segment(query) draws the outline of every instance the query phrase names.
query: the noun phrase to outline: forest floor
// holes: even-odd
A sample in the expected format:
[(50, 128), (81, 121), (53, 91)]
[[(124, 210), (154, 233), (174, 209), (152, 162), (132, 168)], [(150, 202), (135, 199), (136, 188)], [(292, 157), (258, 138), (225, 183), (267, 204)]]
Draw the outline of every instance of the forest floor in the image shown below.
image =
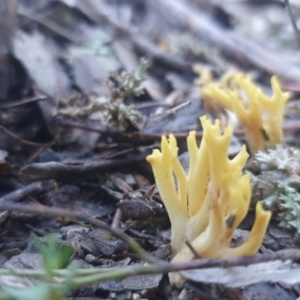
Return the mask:
[[(300, 44), (296, 36), (300, 15), (300, 1), (265, 1), (140, 0), (2, 0), (0, 27), (0, 183), (0, 299), (121, 299), (277, 299), (300, 299), (300, 268), (298, 264), (300, 241), (299, 153), (300, 109)], [(234, 234), (233, 242), (239, 243), (246, 239), (254, 222), (254, 205), (259, 200), (272, 201), (273, 216), (258, 254), (249, 258), (207, 259), (199, 257), (194, 261), (177, 264), (170, 262), (172, 252), (170, 244), (171, 230), (168, 214), (157, 189), (151, 167), (145, 158), (160, 146), (161, 136), (171, 134), (176, 137), (180, 154), (185, 153), (188, 133), (194, 129), (200, 143), (203, 131), (198, 118), (205, 115), (211, 120), (220, 119), (222, 130), (231, 122), (234, 132), (229, 149), (229, 157), (235, 156), (246, 141), (244, 131), (237, 116), (216, 105), (210, 105), (201, 98), (201, 88), (208, 81), (218, 80), (228, 72), (249, 74), (257, 86), (271, 95), (270, 78), (276, 74), (283, 90), (290, 94), (285, 110), (283, 123), (284, 145), (275, 154), (280, 162), (274, 165), (271, 173), (264, 173), (249, 161), (244, 171), (253, 173), (250, 212)], [(180, 286), (171, 286), (168, 271), (179, 271), (187, 280)], [(282, 181), (288, 194), (282, 194)], [(284, 206), (276, 201), (283, 198)], [(284, 159), (289, 164), (281, 166)]]

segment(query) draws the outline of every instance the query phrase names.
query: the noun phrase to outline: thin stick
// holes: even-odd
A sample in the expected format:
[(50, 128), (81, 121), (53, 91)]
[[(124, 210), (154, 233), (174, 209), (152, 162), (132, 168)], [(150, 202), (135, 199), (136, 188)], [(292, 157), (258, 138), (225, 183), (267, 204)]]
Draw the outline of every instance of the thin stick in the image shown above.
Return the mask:
[(18, 106), (26, 104), (37, 101), (41, 100), (45, 100), (47, 97), (44, 95), (39, 94), (32, 97), (20, 100), (21, 101), (15, 101), (11, 103), (7, 103), (0, 105), (0, 108), (9, 108)]
[(289, 16), (293, 29), (295, 36), (299, 49), (300, 49), (300, 33), (297, 27), (297, 25), (294, 18), (291, 7), (289, 1), (290, 0), (285, 0), (285, 4), (287, 8)]
[[(135, 265), (123, 267), (122, 268), (118, 267), (98, 269), (94, 268), (84, 269), (78, 269), (75, 271), (79, 278), (75, 278), (74, 282), (80, 285), (84, 285), (94, 283), (94, 282), (119, 278), (124, 278), (128, 276), (147, 274), (167, 273), (172, 272), (197, 269), (218, 268), (232, 268), (240, 266), (245, 266), (279, 260), (284, 261), (288, 260), (297, 261), (300, 257), (300, 249), (285, 249), (273, 253), (261, 254), (257, 254), (247, 257), (237, 257), (218, 259), (211, 258), (207, 259), (197, 259), (184, 262), (174, 262), (160, 261), (156, 263), (147, 265)], [(9, 270), (0, 268), (0, 275), (4, 275), (13, 274), (19, 276), (41, 277), (45, 274), (44, 270), (18, 269), (13, 269)], [(53, 270), (52, 272), (57, 276), (67, 276), (70, 271), (65, 269), (61, 270)]]
[(25, 140), (19, 137), (4, 127), (5, 126), (0, 126), (0, 131), (4, 132), (6, 134), (14, 139), (18, 140), (20, 142), (25, 145), (37, 147), (44, 147), (46, 148), (51, 146), (56, 142), (54, 141), (47, 143), (37, 143)]
[(162, 261), (155, 264), (146, 265), (130, 266), (111, 271), (112, 272), (103, 272), (96, 274), (84, 276), (85, 277), (74, 278), (73, 282), (74, 286), (80, 286), (90, 284), (101, 281), (119, 278), (124, 278), (129, 276), (147, 274), (167, 273), (176, 271), (209, 268), (214, 268), (218, 267), (225, 268), (241, 266), (246, 266), (259, 263), (272, 261), (276, 260), (280, 260), (284, 261), (288, 259), (294, 260), (298, 260), (300, 256), (300, 251), (297, 249), (288, 249), (269, 254), (257, 254), (253, 256), (247, 257), (216, 259), (200, 259), (183, 262), (164, 262)]
[(185, 242), (187, 246), (193, 254), (195, 259), (199, 259), (201, 258), (192, 245), (189, 241), (187, 241)]

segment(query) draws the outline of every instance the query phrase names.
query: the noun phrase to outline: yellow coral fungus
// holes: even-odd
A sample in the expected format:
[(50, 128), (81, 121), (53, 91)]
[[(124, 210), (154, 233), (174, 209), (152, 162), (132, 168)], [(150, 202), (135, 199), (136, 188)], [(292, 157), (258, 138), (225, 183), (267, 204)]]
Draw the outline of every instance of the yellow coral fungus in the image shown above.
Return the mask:
[[(252, 82), (249, 76), (239, 73), (231, 76), (231, 80), (235, 82), (239, 88), (237, 89), (226, 88), (226, 84), (224, 84), (224, 80), (221, 79), (220, 83), (210, 83), (202, 89), (202, 97), (207, 100), (212, 99), (218, 101), (221, 105), (237, 114), (238, 117), (244, 128), (246, 137), (251, 153), (254, 154), (259, 150), (264, 150), (269, 147), (273, 147), (277, 144), (282, 142), (283, 138), (282, 131), (282, 123), (285, 104), (289, 97), (289, 94), (281, 90), (279, 82), (276, 76), (272, 76), (271, 83), (273, 92), (273, 96), (269, 98)], [(247, 103), (245, 100), (243, 96), (246, 96)]]
[[(195, 132), (190, 132), (187, 141), (190, 160), (188, 175), (178, 160), (178, 150), (174, 136), (170, 136), (168, 140), (162, 136), (161, 151), (155, 149), (152, 155), (148, 156), (147, 160), (152, 166), (157, 186), (170, 218), (172, 230), (171, 243), (174, 262), (193, 259), (193, 254), (184, 242), (189, 241), (197, 253), (202, 257), (213, 257), (246, 256), (254, 254), (260, 246), (270, 219), (271, 213), (263, 210), (261, 204), (257, 204), (255, 223), (247, 242), (241, 246), (234, 248), (230, 247), (233, 232), (245, 217), (248, 211), (251, 195), (250, 174), (241, 174), (248, 156), (244, 146), (232, 161), (227, 156), (228, 149), (233, 130), (232, 126), (228, 126), (224, 133), (221, 133), (218, 119), (213, 126), (205, 116), (200, 119), (203, 127), (203, 137), (200, 147), (197, 146)], [(177, 275), (172, 274), (171, 279), (176, 282)]]

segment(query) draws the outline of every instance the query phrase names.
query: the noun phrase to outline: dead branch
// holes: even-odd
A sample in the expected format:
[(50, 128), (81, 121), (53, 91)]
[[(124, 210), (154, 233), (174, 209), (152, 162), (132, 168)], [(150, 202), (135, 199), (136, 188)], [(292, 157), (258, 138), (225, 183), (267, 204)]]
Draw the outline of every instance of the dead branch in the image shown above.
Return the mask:
[(123, 168), (127, 166), (131, 166), (141, 160), (142, 157), (137, 156), (134, 158), (115, 160), (104, 160), (92, 162), (87, 162), (82, 164), (76, 165), (72, 165), (61, 163), (56, 162), (40, 163), (34, 163), (21, 169), (19, 176), (19, 180), (23, 182), (30, 182), (42, 180), (57, 179), (55, 180), (67, 181), (79, 179), (83, 176), (88, 176), (97, 172), (105, 172), (109, 170), (113, 170)]

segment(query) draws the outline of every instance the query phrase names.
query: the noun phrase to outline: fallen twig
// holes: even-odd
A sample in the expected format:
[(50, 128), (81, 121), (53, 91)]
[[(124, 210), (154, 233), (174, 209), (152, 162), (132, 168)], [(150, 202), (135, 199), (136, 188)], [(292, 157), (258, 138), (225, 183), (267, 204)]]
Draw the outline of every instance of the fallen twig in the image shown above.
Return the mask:
[(37, 147), (41, 147), (46, 148), (55, 144), (55, 141), (54, 141), (47, 143), (39, 143), (28, 141), (18, 137), (18, 136), (13, 133), (4, 127), (0, 125), (0, 130), (14, 139), (19, 141), (21, 143), (25, 145)]
[(110, 160), (103, 160), (99, 161), (87, 162), (80, 164), (74, 165), (61, 163), (57, 162), (39, 163), (34, 163), (21, 169), (19, 176), (19, 180), (23, 182), (31, 182), (36, 181), (53, 179), (65, 181), (68, 181), (80, 178), (83, 176), (88, 176), (97, 172), (101, 172), (123, 168), (127, 166), (132, 166), (132, 164), (136, 163), (143, 158), (140, 156), (135, 156), (134, 158)]
[(55, 186), (53, 181), (49, 182), (49, 181), (42, 182), (38, 181), (39, 182), (34, 182), (23, 187), (19, 189), (7, 194), (4, 196), (0, 198), (0, 203), (3, 202), (11, 203), (12, 202), (17, 202), (21, 200), (23, 198), (33, 193), (35, 193), (39, 192), (53, 189)]
[[(198, 259), (185, 262), (174, 263), (171, 262), (161, 261), (147, 265), (134, 265), (121, 268), (91, 269), (79, 269), (75, 271), (77, 277), (73, 279), (72, 286), (82, 286), (91, 284), (97, 282), (108, 280), (125, 278), (129, 276), (132, 276), (148, 274), (154, 274), (174, 272), (186, 270), (214, 268), (225, 268), (243, 266), (249, 266), (249, 265), (278, 260), (283, 260), (281, 261), (290, 260), (295, 261), (300, 259), (300, 250), (296, 249), (288, 249), (269, 254), (258, 254), (249, 257), (218, 259)], [(44, 270), (32, 270), (16, 269), (12, 270), (0, 269), (0, 275), (5, 275), (12, 274), (20, 276), (44, 277)], [(53, 270), (52, 273), (56, 276), (67, 276), (69, 272), (68, 270)]]
[(299, 31), (293, 15), (292, 10), (290, 5), (289, 0), (285, 0), (285, 4), (287, 8), (289, 16), (291, 23), (295, 36), (297, 44), (300, 50), (300, 33)]
[[(156, 141), (160, 141), (162, 135), (167, 135), (170, 133), (152, 133), (150, 134), (141, 132), (127, 133), (122, 133), (114, 131), (110, 131), (103, 128), (98, 128), (92, 125), (87, 122), (80, 122), (71, 120), (63, 119), (65, 120), (60, 119), (60, 125), (64, 127), (68, 127), (81, 129), (93, 132), (101, 133), (103, 135), (112, 138), (114, 142), (121, 143), (142, 143), (140, 144)], [(289, 132), (294, 131), (300, 129), (300, 121), (287, 121), (283, 126), (284, 131)], [(176, 132), (171, 134), (173, 134), (177, 140), (184, 140), (188, 137), (188, 132)], [(236, 136), (244, 136), (244, 130), (240, 129), (236, 129), (233, 134)], [(196, 131), (196, 138), (202, 138), (203, 132), (201, 131)]]

